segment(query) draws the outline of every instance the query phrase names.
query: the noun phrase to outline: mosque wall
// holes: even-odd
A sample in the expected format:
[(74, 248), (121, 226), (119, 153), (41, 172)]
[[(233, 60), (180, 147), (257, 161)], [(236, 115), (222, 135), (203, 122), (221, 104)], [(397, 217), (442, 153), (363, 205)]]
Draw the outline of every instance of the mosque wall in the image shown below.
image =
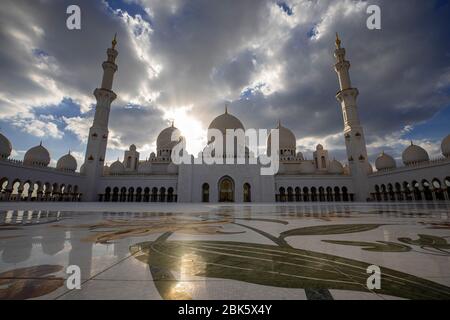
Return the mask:
[[(179, 179), (180, 183), (179, 192), (179, 202), (209, 202), (216, 203), (221, 201), (220, 196), (220, 182), (227, 178), (231, 181), (233, 192), (233, 201), (238, 203), (247, 202), (244, 196), (244, 185), (247, 185), (250, 196), (249, 200), (252, 202), (271, 202), (275, 201), (274, 176), (261, 176), (260, 165), (181, 165), (179, 171)], [(208, 199), (204, 198), (205, 191), (206, 186), (208, 189)]]

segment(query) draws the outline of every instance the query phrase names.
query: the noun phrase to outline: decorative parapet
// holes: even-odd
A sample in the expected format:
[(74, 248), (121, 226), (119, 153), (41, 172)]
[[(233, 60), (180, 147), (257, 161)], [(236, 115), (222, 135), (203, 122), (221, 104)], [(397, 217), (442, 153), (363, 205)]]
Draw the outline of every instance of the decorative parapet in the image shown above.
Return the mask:
[(328, 176), (329, 177), (350, 177), (351, 175), (352, 174), (340, 173), (331, 173), (324, 171), (316, 171), (318, 172), (311, 173), (293, 172), (277, 173), (276, 176), (284, 176), (282, 177), (291, 176), (309, 176), (324, 177)]
[(399, 172), (405, 171), (413, 169), (418, 169), (435, 166), (438, 165), (446, 164), (450, 164), (450, 158), (441, 157), (435, 158), (434, 158), (428, 161), (421, 162), (409, 164), (410, 165), (394, 168), (390, 168), (382, 170), (379, 170), (369, 175), (372, 176), (376, 176), (382, 174), (390, 173)]
[(107, 177), (124, 177), (131, 176), (129, 177), (136, 176), (175, 176), (179, 174), (177, 173), (151, 173), (133, 172), (123, 172), (125, 173), (115, 174), (105, 174), (102, 176)]

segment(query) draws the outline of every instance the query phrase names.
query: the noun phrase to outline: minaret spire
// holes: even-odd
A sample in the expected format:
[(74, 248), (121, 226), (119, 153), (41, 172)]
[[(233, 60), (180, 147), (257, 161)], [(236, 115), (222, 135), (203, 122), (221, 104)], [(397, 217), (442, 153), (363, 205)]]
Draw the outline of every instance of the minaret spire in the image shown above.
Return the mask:
[(117, 34), (116, 32), (112, 41), (112, 48), (114, 51), (116, 44), (117, 46)]
[(336, 39), (335, 43), (336, 45), (336, 49), (341, 49), (341, 41), (337, 32), (336, 33)]
[(112, 91), (114, 76), (118, 68), (115, 62), (118, 55), (116, 48), (117, 42), (117, 34), (113, 38), (111, 48), (107, 48), (107, 59), (102, 63), (103, 71), (103, 76), (100, 88), (95, 89), (94, 94), (97, 101), (93, 123), (89, 131), (88, 143), (87, 144), (84, 164), (87, 183), (85, 195), (87, 201), (98, 201), (97, 194), (98, 182), (103, 174), (103, 169), (107, 146), (109, 131), (108, 127), (109, 121), (109, 116), (111, 104), (118, 96)]
[(334, 54), (336, 61), (334, 68), (338, 76), (340, 90), (335, 97), (340, 102), (343, 116), (344, 126), (344, 133), (347, 153), (350, 169), (356, 192), (357, 201), (366, 201), (369, 194), (367, 176), (370, 164), (368, 160), (364, 131), (359, 118), (357, 103), (357, 99), (359, 92), (357, 88), (352, 87), (349, 72), (350, 66), (350, 62), (346, 60), (346, 53), (345, 48), (341, 47), (341, 41), (338, 34), (336, 34), (336, 48)]

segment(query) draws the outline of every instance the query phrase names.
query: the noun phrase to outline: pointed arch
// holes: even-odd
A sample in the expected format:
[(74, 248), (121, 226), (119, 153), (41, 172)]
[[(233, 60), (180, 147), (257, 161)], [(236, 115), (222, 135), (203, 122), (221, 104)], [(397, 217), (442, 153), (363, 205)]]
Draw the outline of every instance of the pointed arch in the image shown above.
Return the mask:
[(235, 200), (235, 184), (233, 179), (229, 176), (223, 176), (218, 182), (218, 186), (219, 202), (234, 202)]

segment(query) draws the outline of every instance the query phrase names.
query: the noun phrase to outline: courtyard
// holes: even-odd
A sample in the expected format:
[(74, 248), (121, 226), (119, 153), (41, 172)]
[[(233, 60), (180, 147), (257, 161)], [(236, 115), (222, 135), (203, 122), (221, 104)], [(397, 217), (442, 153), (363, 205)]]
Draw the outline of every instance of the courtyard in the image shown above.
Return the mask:
[[(0, 299), (92, 299), (199, 300), (233, 299), (246, 300), (267, 299), (280, 300), (351, 299), (376, 300), (399, 299), (450, 299), (450, 204), (385, 204), (379, 203), (317, 204), (227, 204), (87, 203), (0, 203)], [(369, 266), (377, 266), (381, 269), (380, 289), (368, 289), (367, 284)], [(67, 279), (71, 276), (68, 266), (77, 266), (81, 272), (80, 289), (70, 288)]]

